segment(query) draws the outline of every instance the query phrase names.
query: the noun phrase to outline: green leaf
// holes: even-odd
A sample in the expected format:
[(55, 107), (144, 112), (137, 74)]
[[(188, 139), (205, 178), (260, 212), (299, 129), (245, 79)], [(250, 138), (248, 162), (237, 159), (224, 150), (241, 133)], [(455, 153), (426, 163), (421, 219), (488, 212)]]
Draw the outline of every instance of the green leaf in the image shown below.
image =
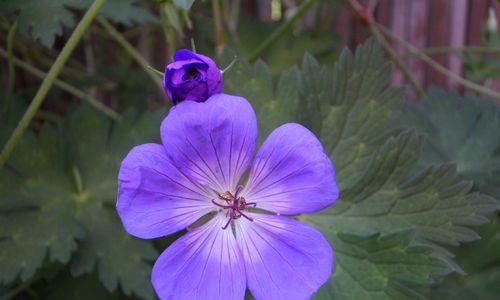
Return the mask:
[[(77, 248), (76, 240), (84, 237), (84, 232), (73, 217), (76, 211), (76, 203), (72, 200), (73, 194), (68, 192), (73, 190), (72, 184), (68, 177), (61, 171), (65, 169), (65, 156), (61, 155), (62, 147), (60, 140), (56, 132), (50, 128), (44, 127), (38, 139), (31, 134), (26, 134), (11, 157), (7, 167), (0, 169), (0, 270), (0, 282), (4, 284), (12, 282), (19, 276), (23, 280), (30, 278), (41, 265), (46, 258), (64, 263), (68, 262), (72, 254)], [(46, 184), (49, 182), (57, 182), (57, 184)]]
[(117, 174), (121, 161), (131, 148), (146, 141), (158, 140), (159, 134), (159, 126), (164, 113), (160, 111), (154, 114), (145, 114), (138, 116), (132, 111), (125, 112), (123, 120), (119, 123), (113, 123), (102, 116), (97, 115), (89, 109), (84, 109), (76, 112), (69, 120), (67, 127), (68, 139), (70, 143), (72, 160), (77, 168), (82, 180), (82, 190), (79, 194), (81, 198), (76, 217), (83, 225), (87, 232), (87, 236), (84, 240), (72, 263), (72, 274), (79, 275), (97, 269), (99, 278), (110, 291), (114, 291), (119, 283), (126, 295), (133, 293), (144, 298), (151, 298), (153, 294), (150, 283), (151, 262), (155, 259), (157, 254), (151, 243), (133, 238), (125, 232), (114, 209), (114, 204), (116, 200), (117, 180)]
[(462, 246), (454, 251), (457, 256), (457, 260), (467, 274), (454, 274), (446, 278), (444, 282), (436, 287), (432, 291), (432, 298), (437, 299), (494, 299), (500, 294), (500, 287), (497, 282), (500, 282), (500, 241), (500, 236), (499, 232), (500, 224), (498, 218), (495, 218), (492, 224), (482, 227), (479, 233), (482, 239), (476, 242)]
[(432, 88), (427, 94), (419, 107), (410, 104), (403, 118), (405, 126), (413, 126), (426, 135), (422, 157), (419, 163), (421, 167), (443, 162), (451, 162), (457, 164), (457, 173), (466, 179), (473, 180), (480, 190), (500, 198), (500, 105), (490, 100), (480, 100), (470, 95), (463, 98), (453, 92), (448, 93), (442, 90)]
[(312, 215), (303, 216), (303, 220), (314, 224), (319, 228), (331, 227), (340, 232), (352, 234), (380, 233), (387, 234), (396, 231), (410, 229), (415, 230), (418, 237), (428, 240), (452, 245), (475, 240), (479, 236), (467, 226), (481, 225), (488, 220), (483, 216), (499, 208), (498, 202), (492, 198), (478, 193), (469, 193), (472, 185), (468, 182), (463, 182), (455, 176), (454, 167), (449, 165), (428, 168), (415, 175), (408, 175), (418, 156), (418, 140), (414, 132), (405, 132), (394, 138), (389, 138), (372, 159), (365, 173), (352, 188), (341, 191), (341, 199), (337, 204), (328, 209)]
[(74, 5), (79, 1), (75, 0), (41, 0), (37, 1), (27, 0), (5, 0), (0, 3), (0, 12), (7, 13), (18, 12), (17, 19), (20, 32), (31, 35), (34, 39), (38, 39), (44, 46), (51, 47), (56, 36), (62, 35), (64, 27), (72, 28), (75, 24), (75, 20), (72, 13), (65, 8)]
[[(404, 101), (403, 90), (399, 88), (387, 87), (390, 76), (390, 66), (384, 58), (377, 42), (373, 39), (357, 48), (355, 56), (348, 51), (344, 50), (334, 68), (333, 88), (328, 97), (331, 107), (323, 121), (319, 136), (328, 155), (332, 158), (337, 174), (337, 180), (341, 190), (350, 189), (365, 172), (370, 161), (380, 144), (384, 141), (388, 125), (392, 119), (400, 113), (400, 109)], [(315, 99), (320, 99), (318, 90)]]
[[(461, 268), (453, 261), (452, 256), (442, 245), (454, 245), (475, 240), (479, 237), (470, 227), (488, 222), (485, 215), (500, 208), (498, 201), (479, 193), (471, 192), (472, 183), (462, 181), (456, 174), (453, 165), (447, 164), (428, 167), (415, 174), (413, 170), (419, 158), (422, 140), (414, 130), (393, 130), (391, 124), (401, 114), (404, 98), (402, 88), (387, 88), (391, 69), (375, 40), (370, 40), (358, 49), (354, 55), (347, 50), (342, 53), (332, 73), (319, 65), (311, 55), (305, 55), (297, 81), (286, 81), (275, 88), (267, 66), (260, 61), (252, 67), (240, 60), (224, 77), (226, 91), (249, 99), (257, 112), (262, 140), (276, 125), (276, 117), (287, 107), (287, 117), (279, 119), (279, 123), (294, 121), (305, 125), (318, 135), (327, 153), (334, 163), (341, 196), (334, 206), (319, 213), (299, 216), (300, 220), (316, 227), (331, 241), (336, 257), (335, 272), (329, 281), (319, 292), (319, 296), (346, 298), (420, 298), (428, 296), (430, 285), (451, 271), (462, 272)], [(284, 89), (293, 90), (298, 97), (298, 106), (283, 105), (285, 99), (276, 97)], [(369, 254), (383, 252), (383, 259), (372, 259)], [(226, 55), (223, 60), (229, 61), (232, 55)], [(270, 107), (278, 108), (275, 112)]]
[[(234, 66), (227, 71), (224, 75), (224, 86), (225, 92), (244, 97), (249, 100), (257, 114), (259, 125), (259, 136), (261, 141), (276, 127), (283, 124), (297, 119), (300, 99), (299, 94), (299, 90), (300, 74), (298, 68), (293, 68), (283, 73), (278, 82), (276, 90), (274, 90), (272, 77), (267, 66), (261, 60), (252, 66), (243, 60), (238, 59)], [(234, 58), (234, 54), (230, 52), (226, 52), (223, 59), (226, 66)]]
[[(422, 157), (419, 162), (419, 167), (424, 168), (430, 165), (443, 162), (453, 163), (457, 165), (457, 173), (463, 178), (473, 181), (476, 188), (500, 199), (500, 105), (490, 100), (480, 100), (470, 95), (462, 98), (454, 92), (449, 93), (433, 88), (427, 94), (420, 106), (409, 105), (399, 124), (413, 126), (425, 134)], [(434, 297), (450, 299), (460, 297), (479, 299), (494, 298), (498, 293), (498, 282), (500, 278), (500, 251), (500, 238), (498, 234), (500, 227), (497, 217), (493, 217), (494, 223), (484, 227), (478, 232), (482, 239), (469, 245), (464, 245), (458, 249), (453, 250), (457, 257), (457, 261), (468, 275), (455, 275), (447, 278), (443, 284), (434, 290)]]
[(425, 298), (421, 291), (415, 288), (434, 283), (434, 278), (446, 275), (449, 271), (448, 266), (431, 254), (431, 249), (421, 246), (411, 245), (413, 235), (410, 231), (406, 231), (384, 236), (377, 234), (366, 236), (350, 235), (338, 233), (334, 231), (329, 232), (323, 231), (334, 246), (335, 254), (335, 270), (330, 284), (323, 288), (315, 295), (314, 299), (384, 299), (388, 298), (401, 299), (414, 299)]
[(82, 243), (71, 264), (71, 271), (74, 277), (97, 270), (99, 279), (109, 291), (115, 291), (119, 284), (125, 294), (129, 295), (133, 293), (142, 297), (151, 299), (153, 295), (150, 282), (151, 262), (157, 257), (157, 253), (151, 243), (146, 243), (127, 234), (124, 230), (114, 209), (102, 205), (88, 198), (89, 203), (81, 205), (76, 217), (84, 226), (88, 233), (87, 238)]
[[(130, 25), (133, 23), (147, 23), (156, 22), (157, 18), (146, 9), (136, 5), (140, 1), (136, 0), (106, 0), (106, 1), (101, 10), (100, 15), (112, 21), (125, 24), (126, 25)], [(93, 0), (83, 0), (78, 3), (75, 7), (85, 9), (90, 6)]]
[[(151, 242), (133, 238), (125, 232), (114, 208), (117, 186), (117, 174), (121, 160), (133, 146), (159, 139), (159, 125), (165, 112), (145, 113), (139, 116), (132, 110), (125, 112), (123, 121), (115, 123), (103, 116), (97, 114), (88, 107), (82, 107), (71, 114), (62, 131), (64, 135), (46, 126), (38, 138), (27, 134), (9, 161), (9, 168), (2, 169), (0, 177), (1, 214), (0, 225), (0, 264), (2, 281), (6, 283), (15, 279), (20, 272), (21, 279), (26, 280), (39, 268), (48, 250), (50, 259), (66, 263), (71, 259), (71, 270), (75, 276), (96, 271), (100, 280), (109, 291), (115, 291), (119, 284), (125, 295), (135, 294), (143, 298), (152, 298), (153, 292), (150, 283), (151, 262), (156, 258), (157, 253)], [(78, 237), (79, 243), (74, 242)]]
[[(50, 48), (53, 44), (56, 36), (62, 36), (64, 28), (72, 28), (75, 24), (75, 18), (73, 13), (67, 8), (77, 8), (86, 10), (91, 5), (93, 1), (89, 0), (39, 0), (35, 1), (31, 0), (4, 0), (0, 2), (0, 13), (17, 13), (16, 21), (18, 22), (19, 29), (22, 33), (31, 35), (35, 39), (39, 40), (45, 46)], [(114, 21), (129, 24), (133, 22), (141, 23), (146, 22), (152, 22), (156, 20), (149, 12), (135, 5), (138, 0), (107, 0), (100, 12), (101, 15)]]
[(81, 276), (76, 278), (72, 277), (68, 272), (64, 272), (56, 277), (51, 283), (48, 289), (48, 293), (44, 299), (53, 300), (84, 300), (89, 299), (89, 294), (93, 300), (98, 300), (121, 299), (117, 293), (111, 294), (101, 285), (98, 279), (94, 274)]

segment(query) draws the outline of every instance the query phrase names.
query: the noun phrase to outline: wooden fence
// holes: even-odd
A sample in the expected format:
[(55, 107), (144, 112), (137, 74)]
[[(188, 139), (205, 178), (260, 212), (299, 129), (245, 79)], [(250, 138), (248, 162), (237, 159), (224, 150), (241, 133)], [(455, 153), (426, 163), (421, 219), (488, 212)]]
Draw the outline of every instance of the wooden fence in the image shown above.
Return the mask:
[[(375, 12), (375, 21), (418, 48), (441, 47), (445, 46), (452, 47), (477, 46), (481, 44), (485, 25), (491, 11), (496, 14), (496, 18), (500, 23), (500, 5), (498, 0), (378, 0), (376, 5)], [(332, 15), (335, 19), (332, 31), (340, 36), (342, 41), (342, 47), (346, 46), (353, 49), (370, 36), (368, 29), (344, 7), (340, 7)], [(426, 65), (422, 60), (415, 58), (405, 59), (405, 63), (418, 83), (425, 88), (432, 84), (447, 88), (453, 87), (463, 91), (463, 88), (454, 81)], [(431, 55), (436, 61), (457, 75), (463, 75), (462, 63), (455, 53)], [(256, 0), (255, 4), (258, 17), (263, 20), (269, 20), (272, 0)], [(404, 84), (404, 79), (401, 73), (397, 71), (393, 73), (392, 82), (396, 84)], [(493, 89), (500, 90), (499, 79), (484, 83)], [(398, 43), (392, 43), (397, 53), (401, 55), (405, 52)]]

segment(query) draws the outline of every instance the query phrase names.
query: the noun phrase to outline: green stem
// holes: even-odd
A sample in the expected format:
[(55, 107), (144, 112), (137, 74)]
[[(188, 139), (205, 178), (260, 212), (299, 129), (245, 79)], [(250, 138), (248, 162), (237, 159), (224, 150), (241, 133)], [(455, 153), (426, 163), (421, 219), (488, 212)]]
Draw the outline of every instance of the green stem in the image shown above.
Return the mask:
[(24, 283), (22, 284), (21, 284), (1, 297), (0, 300), (9, 300), (13, 298), (28, 287), (29, 285), (25, 283)]
[[(428, 55), (442, 54), (455, 53), (472, 53), (483, 54), (500, 55), (500, 48), (487, 47), (473, 46), (469, 46), (467, 47), (432, 47), (421, 49), (419, 49), (419, 52)], [(414, 53), (407, 53), (401, 57), (411, 57), (418, 56)]]
[(5, 118), (7, 118), (11, 100), (13, 96), (15, 84), (15, 71), (13, 59), (13, 47), (14, 37), (17, 30), (17, 22), (11, 26), (8, 32), (7, 41), (7, 49), (8, 71), (8, 83), (6, 97), (6, 101), (4, 109), (4, 114)]
[(0, 168), (4, 165), (15, 146), (18, 142), (29, 125), (32, 119), (43, 102), (53, 83), (61, 71), (66, 61), (73, 51), (81, 37), (106, 0), (95, 0), (76, 27), (52, 66), (43, 81), (31, 103), (9, 139), (3, 149), (0, 155)]
[(115, 29), (111, 23), (104, 19), (99, 17), (97, 19), (100, 24), (108, 33), (110, 35), (114, 38), (135, 61), (139, 64), (155, 83), (159, 89), (163, 92), (163, 88), (162, 79), (158, 78), (157, 74), (150, 69), (150, 65), (144, 57), (124, 38), (122, 34)]
[(249, 61), (254, 62), (260, 57), (262, 53), (269, 49), (276, 41), (294, 25), (296, 21), (300, 19), (312, 6), (317, 0), (305, 0), (299, 7), (293, 16), (276, 29), (273, 33), (260, 44), (249, 57)]
[(414, 54), (431, 67), (437, 71), (457, 82), (465, 87), (477, 92), (491, 97), (495, 99), (500, 99), (500, 93), (488, 88), (482, 86), (464, 78), (452, 72), (427, 55), (423, 53), (418, 49), (405, 40), (395, 35), (389, 30), (385, 28), (382, 25), (378, 24), (376, 26), (385, 34), (393, 39), (399, 43), (404, 47), (411, 53)]
[(382, 47), (389, 57), (394, 63), (413, 88), (415, 92), (418, 99), (421, 99), (425, 93), (422, 87), (418, 83), (409, 70), (394, 51), (390, 45), (380, 32), (374, 25), (373, 25), (369, 27), (371, 32), (379, 41)]
[[(79, 89), (59, 79), (55, 79), (53, 83), (57, 87), (82, 100), (86, 101), (97, 110), (99, 110), (113, 119), (117, 121), (121, 120), (121, 116), (116, 112), (102, 103), (101, 101)], [(15, 65), (37, 77), (43, 79), (47, 77), (47, 73), (44, 72), (13, 56), (13, 61)], [(4, 49), (0, 47), (0, 56), (7, 57), (7, 53)]]
[(215, 43), (215, 51), (217, 55), (220, 55), (224, 49), (226, 45), (223, 26), (222, 23), (222, 19), (221, 6), (219, 2), (219, 0), (212, 0), (212, 10), (214, 23)]

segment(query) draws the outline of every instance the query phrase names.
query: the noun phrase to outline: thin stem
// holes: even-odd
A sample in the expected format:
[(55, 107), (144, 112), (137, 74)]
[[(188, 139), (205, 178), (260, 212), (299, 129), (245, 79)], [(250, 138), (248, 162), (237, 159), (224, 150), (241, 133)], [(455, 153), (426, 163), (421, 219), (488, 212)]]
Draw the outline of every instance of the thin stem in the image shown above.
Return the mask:
[(4, 147), (0, 155), (0, 168), (4, 165), (15, 146), (19, 141), (25, 131), (39, 108), (43, 102), (53, 83), (61, 71), (65, 63), (75, 48), (83, 34), (106, 0), (95, 0), (76, 27), (52, 66), (43, 81), (31, 103), (14, 131)]
[(221, 6), (219, 2), (219, 0), (212, 0), (212, 9), (214, 22), (215, 42), (215, 51), (217, 54), (221, 54), (226, 44), (223, 27), (222, 23), (222, 19)]
[(291, 17), (277, 28), (274, 32), (259, 45), (249, 57), (249, 62), (254, 62), (280, 38), (284, 34), (309, 10), (316, 1), (317, 0), (305, 0), (299, 7), (292, 17)]
[(221, 71), (222, 75), (223, 74), (229, 70), (235, 63), (237, 59), (237, 56), (234, 56), (233, 60), (231, 61), (229, 65), (222, 70)]
[(488, 88), (482, 86), (464, 78), (452, 72), (446, 68), (441, 65), (433, 59), (427, 55), (423, 53), (418, 49), (403, 39), (395, 35), (389, 30), (385, 28), (382, 25), (378, 24), (376, 26), (385, 34), (393, 39), (399, 43), (409, 51), (409, 52), (414, 54), (431, 67), (437, 71), (454, 80), (459, 83), (465, 87), (485, 95), (490, 96), (495, 99), (500, 99), (500, 93)]
[(119, 31), (115, 29), (113, 25), (106, 20), (102, 18), (98, 17), (97, 19), (100, 24), (108, 33), (111, 36), (115, 39), (117, 43), (121, 45), (124, 49), (143, 69), (150, 77), (161, 91), (163, 92), (163, 85), (161, 79), (158, 78), (157, 74), (150, 69), (149, 66), (150, 65), (144, 57), (131, 45)]
[(15, 71), (13, 59), (13, 51), (14, 37), (17, 30), (17, 22), (11, 26), (8, 32), (7, 41), (7, 49), (8, 71), (8, 83), (6, 95), (6, 100), (4, 110), (4, 115), (7, 119), (9, 109), (13, 94), (15, 85)]
[[(116, 112), (102, 103), (101, 101), (79, 89), (59, 79), (55, 79), (53, 82), (54, 86), (55, 86), (82, 100), (86, 101), (97, 110), (102, 112), (107, 115), (114, 120), (119, 121), (122, 117)], [(15, 65), (37, 77), (43, 79), (47, 77), (47, 73), (46, 73), (15, 57), (13, 57), (13, 61)], [(7, 53), (4, 49), (0, 47), (0, 56), (7, 57)]]
[(164, 73), (158, 70), (157, 70), (151, 66), (147, 66), (149, 70), (150, 70), (155, 73), (155, 74), (161, 78), (165, 77), (164, 76)]
[[(466, 47), (432, 47), (421, 49), (419, 49), (419, 52), (428, 55), (442, 54), (455, 53), (470, 53), (485, 54), (500, 55), (500, 48), (487, 47), (473, 46)], [(401, 57), (408, 57), (417, 56), (417, 54), (413, 53), (407, 53)]]
[(23, 283), (21, 284), (4, 295), (0, 298), (0, 300), (9, 300), (13, 298), (21, 292), (29, 287), (29, 284), (25, 283)]
[(418, 83), (416, 79), (411, 75), (411, 73), (395, 52), (390, 45), (377, 28), (372, 24), (369, 28), (371, 32), (379, 41), (381, 46), (404, 76), (410, 84), (414, 90), (418, 99), (422, 98), (425, 93), (423, 89)]

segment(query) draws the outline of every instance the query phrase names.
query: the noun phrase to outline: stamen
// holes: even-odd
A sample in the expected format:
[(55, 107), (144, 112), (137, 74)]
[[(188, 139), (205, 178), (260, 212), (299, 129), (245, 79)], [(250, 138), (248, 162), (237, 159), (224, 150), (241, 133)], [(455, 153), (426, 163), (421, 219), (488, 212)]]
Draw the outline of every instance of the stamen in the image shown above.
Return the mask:
[(226, 205), (222, 205), (214, 201), (214, 199), (212, 199), (211, 202), (217, 206), (225, 209), (229, 209), (233, 207), (232, 206)]
[(228, 219), (222, 229), (227, 229), (230, 224), (232, 220), (235, 220), (243, 216), (245, 218), (250, 221), (254, 219), (246, 215), (243, 211), (249, 206), (256, 207), (256, 202), (246, 203), (245, 197), (239, 197), (239, 193), (243, 190), (243, 186), (239, 185), (236, 189), (234, 197), (229, 191), (222, 193), (217, 194), (220, 200), (224, 201), (229, 205), (224, 205), (219, 203), (214, 199), (211, 200), (212, 203), (218, 207), (222, 208), (226, 210), (226, 214), (225, 214)]
[(233, 218), (231, 216), (226, 223), (222, 228), (223, 230), (227, 229), (227, 228), (231, 222)]
[(234, 198), (238, 199), (238, 196), (239, 194), (243, 189), (244, 188), (243, 185), (238, 185), (236, 189), (235, 195)]

